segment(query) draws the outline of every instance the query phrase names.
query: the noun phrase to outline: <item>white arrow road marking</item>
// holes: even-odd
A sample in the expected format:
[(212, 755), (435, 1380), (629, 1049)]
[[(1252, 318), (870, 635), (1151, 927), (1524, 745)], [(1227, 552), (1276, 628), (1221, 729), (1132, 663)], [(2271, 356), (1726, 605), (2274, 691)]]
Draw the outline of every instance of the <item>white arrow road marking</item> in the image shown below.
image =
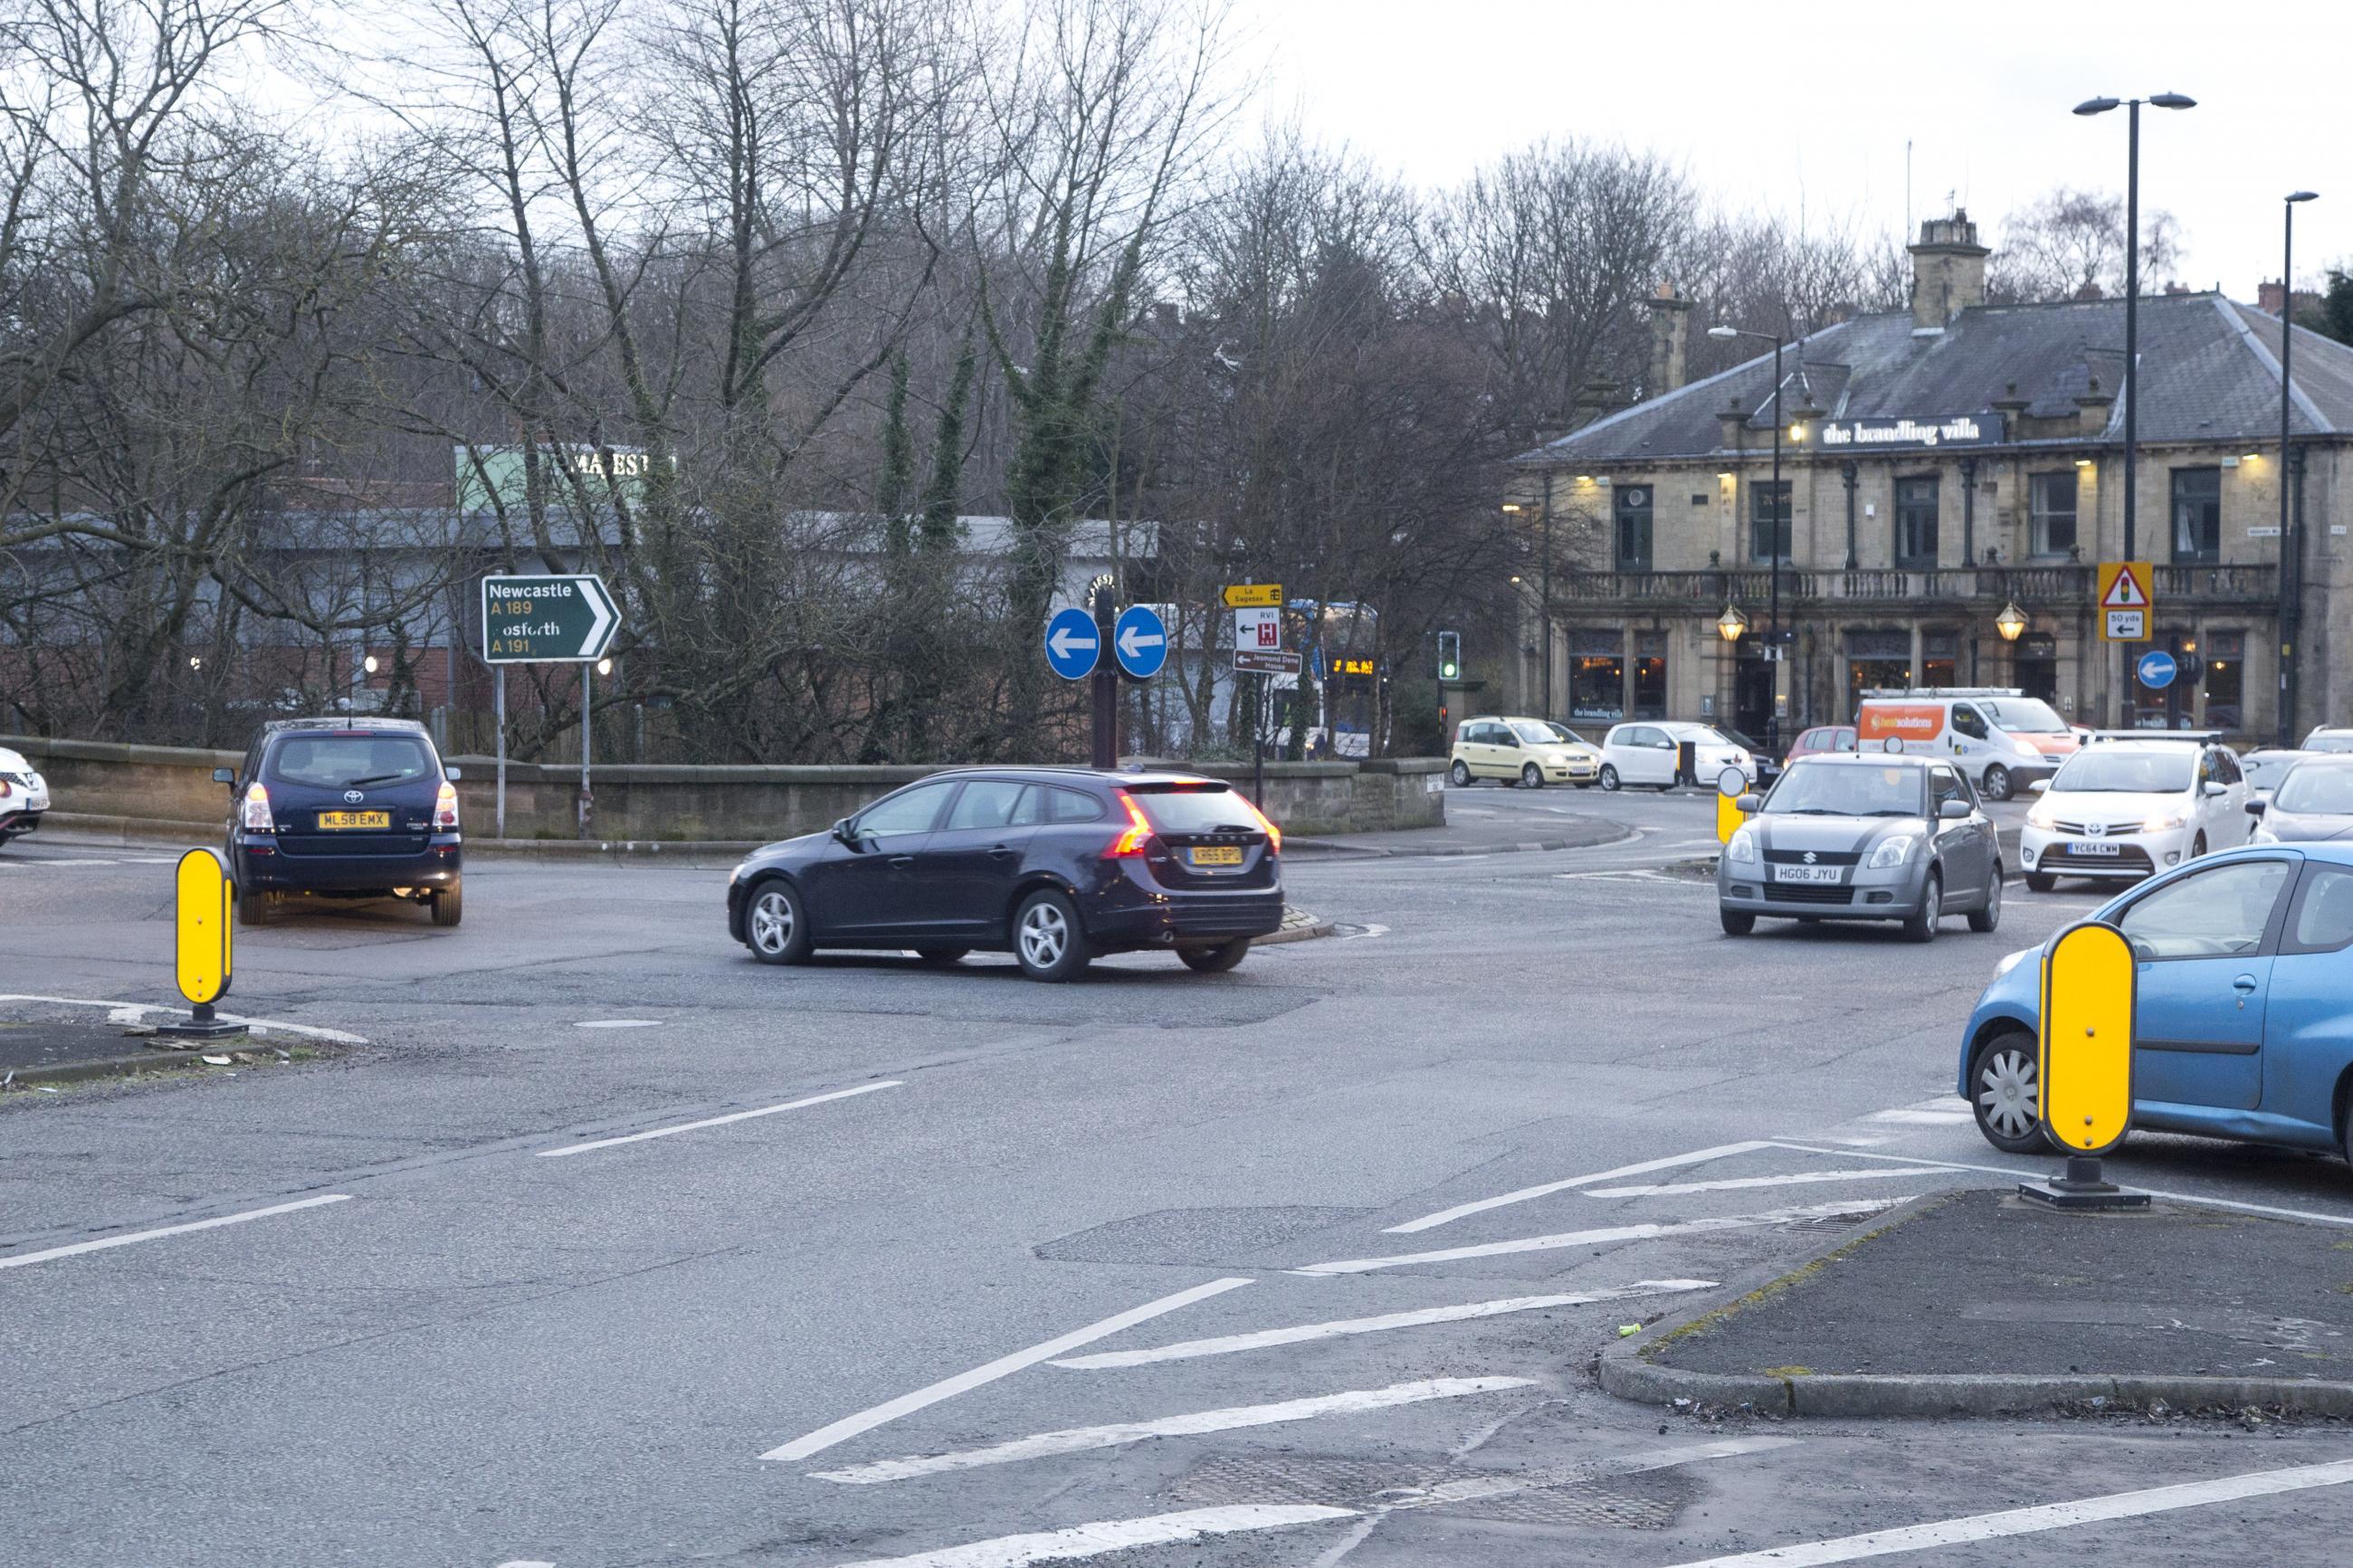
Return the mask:
[[(868, 1430), (1140, 1323), (1215, 1295), (1253, 1283), (1247, 1278), (1224, 1278), (1166, 1296), (958, 1374), (836, 1422), (762, 1455), (767, 1460), (795, 1462)], [(1036, 1559), (1018, 1558), (1008, 1562), (1025, 1562)]]
[(221, 1216), (160, 1227), (68, 1245), (18, 1256), (0, 1257), (0, 1270), (127, 1246), (142, 1241), (223, 1227), (265, 1217), (350, 1201), (351, 1194), (326, 1194)]
[(902, 1080), (885, 1080), (782, 1103), (634, 1133), (537, 1151), (538, 1157), (563, 1157), (754, 1119), (902, 1086)]
[(1117, 639), (1119, 648), (1124, 657), (1132, 660), (1137, 658), (1145, 648), (1164, 646), (1166, 640), (1165, 635), (1145, 632), (1139, 626), (1131, 625), (1119, 632)]
[(1720, 1556), (1678, 1565), (1689, 1568), (1803, 1568), (2000, 1538), (2353, 1482), (2353, 1460), (2340, 1460), (1996, 1512), (1831, 1540)]
[(1049, 647), (1057, 658), (1067, 658), (1076, 650), (1094, 650), (1100, 647), (1099, 638), (1092, 634), (1076, 635), (1067, 626), (1056, 628), (1049, 639)]
[(1694, 1279), (1641, 1280), (1631, 1285), (1584, 1292), (1512, 1298), (1347, 1320), (1314, 1323), (1250, 1333), (1184, 1342), (1162, 1346), (1059, 1360), (1050, 1364), (1067, 1369), (1097, 1370), (1240, 1352), (1262, 1348), (1430, 1324), (1466, 1321), (1519, 1312), (1589, 1304), (1711, 1288), (1716, 1282)]
[(1610, 1170), (1536, 1185), (1451, 1207), (1389, 1228), (1383, 1234), (1409, 1234), (1439, 1226), (1471, 1215), (1611, 1180), (1726, 1158), (1772, 1146), (1764, 1142), (1751, 1141), (1707, 1148), (1686, 1153), (1618, 1167)]
[(1195, 1510), (1130, 1520), (1098, 1521), (1055, 1531), (1005, 1537), (907, 1556), (863, 1561), (847, 1568), (1018, 1568), (1032, 1563), (1097, 1556), (1140, 1547), (1195, 1541), (1204, 1537), (1357, 1517), (1357, 1510), (1318, 1506), (1239, 1505)]
[(582, 645), (581, 655), (582, 658), (592, 658), (603, 651), (603, 637), (617, 619), (617, 613), (607, 591), (598, 580), (593, 577), (578, 578), (585, 597), (590, 601), (594, 617)]
[(1713, 1217), (1674, 1223), (1638, 1225), (1573, 1232), (1410, 1254), (1321, 1263), (1289, 1271), (1297, 1275), (1322, 1276), (1366, 1272), (1377, 1269), (1683, 1235), (1799, 1223), (1807, 1219), (1870, 1215), (1911, 1200), (1907, 1197), (1848, 1201), (1746, 1215)]
[(978, 1449), (878, 1461), (833, 1471), (813, 1473), (815, 1479), (848, 1484), (871, 1484), (1096, 1449), (1123, 1447), (1156, 1437), (1193, 1436), (1388, 1408), (1410, 1404), (1535, 1386), (1535, 1379), (1490, 1375), (1474, 1378), (1440, 1378), (1259, 1405), (1208, 1410), (1148, 1420), (1038, 1434)]

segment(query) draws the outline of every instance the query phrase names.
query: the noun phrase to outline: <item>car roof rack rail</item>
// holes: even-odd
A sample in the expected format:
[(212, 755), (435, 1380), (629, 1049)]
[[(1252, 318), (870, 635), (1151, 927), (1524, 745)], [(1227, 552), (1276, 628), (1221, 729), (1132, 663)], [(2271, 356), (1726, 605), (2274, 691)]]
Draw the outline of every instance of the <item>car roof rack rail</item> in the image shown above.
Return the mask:
[(2028, 695), (2021, 689), (1985, 687), (1949, 687), (1946, 688), (1874, 688), (1863, 689), (1862, 698), (1909, 699), (2003, 698), (2023, 699)]
[(2087, 738), (2094, 742), (2139, 742), (2213, 744), (2223, 743), (2226, 732), (2219, 730), (2091, 730)]

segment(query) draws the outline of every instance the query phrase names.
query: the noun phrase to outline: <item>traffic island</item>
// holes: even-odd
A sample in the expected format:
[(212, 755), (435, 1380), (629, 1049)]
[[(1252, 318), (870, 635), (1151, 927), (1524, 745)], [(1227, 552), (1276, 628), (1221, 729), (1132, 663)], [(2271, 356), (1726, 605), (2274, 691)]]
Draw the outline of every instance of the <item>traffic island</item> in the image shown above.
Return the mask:
[(1930, 1195), (1891, 1211), (1862, 1235), (1839, 1237), (1798, 1264), (1740, 1283), (1714, 1300), (1608, 1347), (1596, 1363), (1601, 1388), (1623, 1399), (1684, 1409), (1745, 1407), (1767, 1415), (1908, 1416), (2010, 1415), (2049, 1410), (2264, 1409), (2301, 1415), (2353, 1417), (2353, 1229), (2169, 1202), (2139, 1211), (2064, 1212), (2025, 1202), (2006, 1188)]

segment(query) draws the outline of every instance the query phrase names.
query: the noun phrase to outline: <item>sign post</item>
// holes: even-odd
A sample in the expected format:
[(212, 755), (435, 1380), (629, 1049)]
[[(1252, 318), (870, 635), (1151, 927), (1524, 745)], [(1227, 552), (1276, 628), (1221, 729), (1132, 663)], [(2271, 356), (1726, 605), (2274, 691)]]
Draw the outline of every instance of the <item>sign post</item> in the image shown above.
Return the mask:
[(214, 849), (190, 849), (180, 858), (175, 872), (175, 979), (181, 994), (193, 1005), (192, 1021), (159, 1026), (156, 1032), (164, 1037), (206, 1038), (247, 1034), (248, 1026), (218, 1020), (212, 1005), (229, 990), (232, 970), (232, 905), (234, 889), (222, 858)]
[(496, 832), (504, 837), (506, 778), (505, 664), (533, 662), (571, 662), (582, 665), (582, 778), (577, 823), (579, 837), (586, 837), (594, 807), (590, 782), (590, 735), (591, 668), (605, 658), (618, 626), (618, 606), (599, 576), (592, 574), (487, 575), (481, 581), (483, 659), (497, 671), (498, 744)]
[(2100, 1157), (2119, 1144), (2131, 1127), (2137, 964), (2130, 942), (2116, 926), (2086, 921), (2062, 932), (2049, 946), (2042, 960), (2039, 1048), (2039, 1115), (2046, 1138), (2068, 1155), (2066, 1170), (2042, 1183), (2021, 1183), (2020, 1196), (2065, 1209), (2145, 1208), (2148, 1194), (2127, 1192), (2103, 1178)]
[(1252, 729), (1253, 752), (1253, 804), (1264, 808), (1263, 768), (1273, 674), (1299, 675), (1303, 665), (1300, 655), (1282, 649), (1281, 616), (1285, 596), (1280, 584), (1226, 584), (1222, 591), (1223, 602), (1234, 614), (1234, 668), (1238, 676), (1250, 671), (1259, 676)]

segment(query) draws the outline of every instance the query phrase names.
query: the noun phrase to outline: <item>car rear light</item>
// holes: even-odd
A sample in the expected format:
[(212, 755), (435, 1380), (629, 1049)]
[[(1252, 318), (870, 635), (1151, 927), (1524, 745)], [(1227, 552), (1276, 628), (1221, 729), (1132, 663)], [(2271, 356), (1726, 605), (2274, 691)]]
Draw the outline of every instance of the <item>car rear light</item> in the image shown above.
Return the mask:
[(1105, 858), (1142, 858), (1154, 833), (1153, 826), (1132, 796), (1123, 791), (1115, 795), (1126, 813), (1131, 825), (1121, 832), (1105, 852)]
[(1280, 854), (1282, 842), (1282, 833), (1280, 828), (1253, 803), (1247, 798), (1236, 795), (1263, 828), (1268, 836), (1270, 853)]
[(0, 799), (5, 799), (11, 792), (11, 783), (5, 778), (0, 778)]
[(242, 806), (242, 826), (248, 831), (274, 832), (274, 825), (268, 794), (264, 785), (256, 781), (248, 787)]
[(434, 827), (454, 829), (459, 826), (459, 804), (456, 785), (445, 780), (440, 785), (438, 795), (434, 817)]

